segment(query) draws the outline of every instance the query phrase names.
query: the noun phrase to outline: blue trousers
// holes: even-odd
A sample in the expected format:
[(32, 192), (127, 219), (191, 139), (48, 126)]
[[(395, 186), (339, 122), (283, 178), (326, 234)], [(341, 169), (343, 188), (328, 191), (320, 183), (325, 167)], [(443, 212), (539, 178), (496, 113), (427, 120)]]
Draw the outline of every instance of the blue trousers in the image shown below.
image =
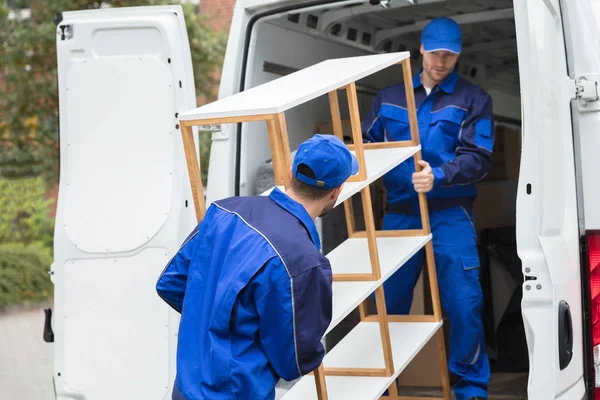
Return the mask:
[[(479, 260), (472, 212), (462, 207), (456, 207), (430, 213), (430, 224), (432, 232), (436, 267), (443, 309), (450, 322), (450, 343), (449, 370), (458, 380), (453, 388), (457, 400), (466, 400), (476, 396), (487, 398), (487, 388), (490, 376), (489, 362), (487, 357), (483, 327), (481, 318), (483, 302), (481, 287), (479, 281)], [(408, 314), (411, 307), (414, 289), (425, 262), (424, 250), (421, 250), (384, 283), (387, 312), (391, 314)], [(392, 214), (387, 213), (384, 218), (384, 230), (421, 229), (421, 216)]]

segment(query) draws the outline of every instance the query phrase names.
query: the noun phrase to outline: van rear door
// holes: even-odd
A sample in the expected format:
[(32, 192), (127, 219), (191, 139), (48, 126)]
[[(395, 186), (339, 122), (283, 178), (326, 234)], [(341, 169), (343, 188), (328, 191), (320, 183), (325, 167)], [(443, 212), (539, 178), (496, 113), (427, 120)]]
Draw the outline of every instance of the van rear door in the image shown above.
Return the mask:
[(56, 32), (57, 38), (61, 165), (52, 275), (55, 287), (54, 308), (54, 380), (58, 399), (168, 399), (175, 375), (175, 353), (178, 315), (160, 299), (155, 290), (156, 279), (195, 224), (177, 112), (196, 108), (194, 84), (188, 40), (181, 6), (104, 9), (63, 13)]
[[(576, 166), (578, 170), (580, 234), (582, 238), (582, 272), (585, 312), (584, 326), (585, 332), (584, 351), (589, 398), (593, 400), (596, 391), (596, 398), (600, 398), (600, 185), (598, 175), (600, 168), (600, 135), (597, 130), (600, 125), (600, 102), (598, 98), (598, 84), (600, 80), (600, 4), (589, 0), (573, 2), (565, 1), (561, 3), (563, 15), (569, 74), (580, 91), (579, 98), (572, 103), (572, 110), (575, 141)], [(595, 371), (596, 379), (592, 379)]]
[(523, 143), (517, 205), (517, 232), (518, 252), (523, 264), (524, 283), (522, 309), (529, 351), (530, 367), (528, 397), (534, 399), (580, 399), (584, 396), (582, 305), (576, 185), (571, 104), (574, 87), (568, 75), (562, 15), (559, 0), (514, 1), (522, 103)]

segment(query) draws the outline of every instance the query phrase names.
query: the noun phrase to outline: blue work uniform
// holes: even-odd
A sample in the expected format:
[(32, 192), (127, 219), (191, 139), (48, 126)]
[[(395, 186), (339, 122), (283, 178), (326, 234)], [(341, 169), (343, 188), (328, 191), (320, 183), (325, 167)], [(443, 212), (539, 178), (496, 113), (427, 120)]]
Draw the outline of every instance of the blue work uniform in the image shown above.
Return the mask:
[(202, 222), (191, 234), (160, 276), (156, 288), (159, 295), (181, 315), (178, 339), (177, 370), (173, 399), (197, 400), (242, 399), (274, 399), (276, 382), (281, 378), (289, 381), (306, 374), (320, 365), (325, 353), (321, 341), (332, 315), (332, 277), (329, 261), (320, 253), (320, 239), (314, 222), (303, 206), (275, 188), (269, 196), (236, 197), (215, 202), (209, 208)]
[[(477, 194), (475, 183), (484, 178), (491, 165), (491, 157), (494, 139), (493, 129), (492, 102), (490, 96), (480, 88), (460, 78), (456, 72), (452, 73), (427, 96), (418, 73), (413, 80), (414, 91), (423, 159), (431, 165), (434, 176), (434, 187), (427, 195), (435, 258), (442, 303), (451, 324), (449, 369), (457, 381), (453, 389), (458, 400), (479, 396), (486, 398), (490, 373), (481, 318), (483, 300), (479, 280), (479, 261), (473, 217), (472, 206)], [(381, 90), (375, 97), (370, 115), (363, 122), (363, 137), (366, 142), (403, 141), (411, 139), (404, 84), (398, 84)], [(418, 197), (413, 184), (414, 160), (408, 159), (383, 177), (387, 193), (387, 209), (384, 218), (384, 229), (420, 229), (421, 225)], [(413, 291), (424, 264), (424, 252), (420, 251), (384, 283), (387, 311), (392, 314), (408, 314), (412, 303)]]

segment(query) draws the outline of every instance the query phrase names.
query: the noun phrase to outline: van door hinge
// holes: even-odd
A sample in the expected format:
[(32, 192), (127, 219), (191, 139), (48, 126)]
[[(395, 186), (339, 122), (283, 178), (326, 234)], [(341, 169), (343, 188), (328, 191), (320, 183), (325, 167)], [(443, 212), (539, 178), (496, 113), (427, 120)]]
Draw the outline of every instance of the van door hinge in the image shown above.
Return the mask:
[(598, 82), (600, 75), (598, 74), (588, 74), (584, 75), (577, 75), (574, 80), (569, 80), (573, 86), (573, 90), (571, 94), (571, 99), (577, 100), (577, 107), (579, 112), (585, 112), (600, 111), (600, 96), (598, 90)]

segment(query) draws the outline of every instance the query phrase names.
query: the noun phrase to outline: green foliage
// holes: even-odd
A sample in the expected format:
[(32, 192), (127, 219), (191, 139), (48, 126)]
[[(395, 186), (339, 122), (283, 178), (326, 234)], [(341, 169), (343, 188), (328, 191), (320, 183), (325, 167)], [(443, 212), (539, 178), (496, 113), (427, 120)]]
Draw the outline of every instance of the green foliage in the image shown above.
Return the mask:
[(53, 290), (53, 286), (48, 274), (52, 262), (52, 258), (48, 249), (40, 245), (35, 245), (25, 246), (21, 244), (4, 244), (0, 246), (0, 307), (19, 304), (27, 302), (37, 302), (46, 300), (52, 298)]
[[(35, 176), (42, 176), (52, 186), (58, 178), (58, 111), (56, 37), (56, 27), (53, 21), (58, 12), (86, 9), (94, 9), (107, 4), (116, 7), (169, 4), (181, 4), (175, 1), (155, 0), (122, 0), (104, 1), (82, 0), (54, 0), (50, 1), (32, 0), (10, 0), (11, 9), (31, 8), (30, 18), (9, 18), (9, 3), (5, 0), (0, 0), (0, 47), (2, 51), (0, 58), (0, 72), (3, 82), (0, 92), (0, 175), (11, 178)], [(213, 31), (207, 24), (208, 16), (197, 13), (197, 5), (183, 5), (192, 57), (197, 97), (211, 100), (215, 95), (215, 71), (221, 66), (226, 42), (226, 33)]]
[(50, 249), (53, 243), (53, 219), (48, 214), (49, 200), (45, 200), (46, 184), (40, 177), (14, 180), (0, 179), (0, 215), (0, 243), (20, 243), (27, 244), (38, 242)]

